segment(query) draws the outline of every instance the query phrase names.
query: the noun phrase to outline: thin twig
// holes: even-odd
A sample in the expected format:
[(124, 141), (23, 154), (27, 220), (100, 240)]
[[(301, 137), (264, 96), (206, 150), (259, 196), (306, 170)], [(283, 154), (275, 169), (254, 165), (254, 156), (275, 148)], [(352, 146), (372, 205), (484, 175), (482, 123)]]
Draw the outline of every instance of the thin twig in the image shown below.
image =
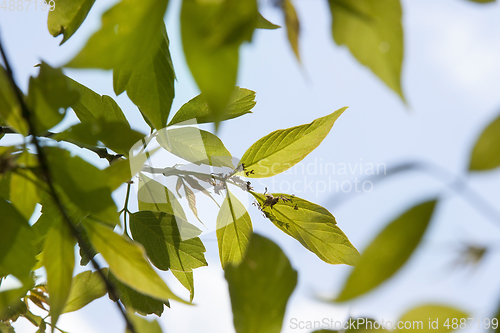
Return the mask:
[[(51, 194), (64, 220), (68, 225), (73, 235), (77, 240), (83, 251), (88, 255), (93, 266), (105, 284), (109, 295), (114, 299), (118, 299), (115, 287), (111, 283), (106, 277), (102, 271), (100, 266), (92, 256), (90, 248), (69, 217), (56, 191), (51, 175), (47, 158), (44, 151), (41, 146), (37, 136), (31, 113), (26, 104), (23, 96), (15, 81), (12, 69), (3, 48), (2, 42), (0, 38), (0, 52), (3, 59), (6, 71), (10, 82), (22, 111), (22, 115), (28, 125), (29, 131), (33, 138), (33, 142), (36, 148), (38, 160), (42, 174), (49, 188)], [(128, 317), (122, 304), (117, 300), (116, 304), (126, 323), (127, 328), (131, 333), (136, 333), (134, 326)]]

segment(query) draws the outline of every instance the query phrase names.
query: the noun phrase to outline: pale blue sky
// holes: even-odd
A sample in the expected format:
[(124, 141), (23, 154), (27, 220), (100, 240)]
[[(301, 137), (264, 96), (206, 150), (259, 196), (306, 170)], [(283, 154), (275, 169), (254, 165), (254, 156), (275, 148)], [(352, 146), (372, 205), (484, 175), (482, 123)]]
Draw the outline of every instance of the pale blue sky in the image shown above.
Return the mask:
[[(403, 0), (405, 39), (405, 58), (403, 72), (403, 87), (409, 104), (408, 108), (368, 70), (357, 63), (346, 50), (335, 45), (331, 38), (327, 2), (318, 0), (296, 0), (296, 4), (302, 24), (301, 50), (302, 65), (298, 64), (286, 42), (284, 30), (256, 32), (253, 44), (242, 47), (239, 85), (257, 91), (257, 102), (254, 113), (228, 122), (221, 127), (220, 136), (232, 155), (239, 156), (256, 140), (274, 130), (304, 124), (344, 106), (350, 107), (339, 119), (325, 141), (303, 161), (304, 165), (326, 163), (360, 165), (368, 163), (384, 163), (388, 166), (408, 160), (430, 161), (461, 175), (468, 165), (468, 155), (477, 135), (500, 111), (500, 4), (479, 5), (463, 0)], [(500, 295), (500, 255), (492, 251), (475, 271), (450, 269), (451, 264), (457, 256), (460, 243), (466, 241), (490, 244), (500, 240), (500, 221), (495, 225), (452, 192), (446, 191), (441, 183), (423, 174), (412, 173), (393, 177), (376, 184), (372, 192), (360, 195), (340, 206), (334, 206), (336, 193), (317, 193), (309, 190), (294, 194), (332, 209), (339, 225), (358, 249), (362, 250), (387, 222), (415, 202), (443, 193), (447, 199), (440, 202), (424, 244), (393, 280), (350, 305), (332, 305), (315, 301), (315, 295), (332, 296), (339, 291), (350, 267), (328, 265), (278, 230), (255, 209), (250, 210), (255, 231), (265, 235), (280, 245), (299, 273), (299, 284), (290, 301), (282, 332), (310, 332), (290, 328), (290, 320), (321, 320), (325, 318), (344, 320), (348, 312), (353, 316), (370, 316), (377, 319), (394, 320), (407, 309), (422, 303), (445, 303), (458, 306), (475, 318), (491, 316)], [(53, 39), (46, 29), (46, 12), (0, 12), (0, 33), (22, 89), (26, 88), (29, 76), (38, 72), (33, 66), (42, 59), (54, 66), (62, 64), (78, 51), (86, 39), (100, 26), (100, 13), (114, 2), (98, 1), (81, 29), (62, 47), (57, 46), (61, 37)], [(174, 303), (159, 320), (165, 332), (234, 332), (227, 288), (219, 262), (216, 242), (207, 234), (206, 239), (208, 267), (195, 270), (195, 308)], [(60, 327), (71, 332), (120, 332), (123, 324), (107, 295), (78, 312), (60, 317)], [(177, 75), (175, 110), (198, 93), (183, 60), (177, 22), (179, 0), (170, 3), (167, 21), (173, 59)], [(468, 177), (469, 184), (500, 210), (500, 175), (498, 171)], [(113, 96), (111, 72), (67, 70), (67, 74), (100, 93)], [(278, 175), (276, 186), (290, 182), (351, 181), (360, 174), (307, 175), (297, 167), (288, 175)], [(147, 126), (124, 93), (116, 99), (135, 128), (147, 131)], [(282, 25), (283, 20), (275, 9), (267, 8), (262, 12), (271, 21)], [(167, 273), (162, 275), (182, 296), (188, 293)], [(253, 182), (258, 192), (271, 185), (271, 179)], [(22, 332), (35, 332), (31, 325), (20, 321), (18, 326)], [(124, 193), (123, 189), (114, 197), (121, 208)], [(94, 160), (93, 154), (83, 153), (86, 158)]]

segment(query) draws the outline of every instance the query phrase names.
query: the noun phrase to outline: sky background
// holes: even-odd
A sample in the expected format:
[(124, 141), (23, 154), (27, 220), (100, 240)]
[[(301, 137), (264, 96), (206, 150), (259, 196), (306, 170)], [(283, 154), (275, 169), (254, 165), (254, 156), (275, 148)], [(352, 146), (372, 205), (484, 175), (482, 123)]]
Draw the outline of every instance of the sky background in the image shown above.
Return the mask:
[[(500, 3), (481, 5), (464, 0), (402, 0), (405, 47), (402, 82), (408, 106), (366, 68), (358, 64), (345, 47), (337, 47), (331, 38), (330, 17), (326, 0), (298, 0), (294, 2), (302, 25), (300, 44), (302, 63), (297, 62), (286, 40), (286, 30), (256, 31), (253, 42), (242, 47), (238, 85), (257, 92), (257, 104), (252, 113), (222, 124), (219, 136), (233, 156), (241, 156), (249, 146), (263, 136), (275, 130), (305, 124), (345, 106), (349, 106), (321, 145), (288, 173), (275, 177), (274, 192), (294, 182), (319, 184), (323, 181), (351, 182), (365, 177), (358, 170), (370, 163), (383, 163), (388, 167), (409, 161), (428, 161), (447, 169), (453, 174), (465, 176), (470, 150), (484, 127), (497, 116), (500, 108)], [(492, 317), (500, 298), (500, 254), (493, 248), (475, 269), (457, 267), (453, 265), (464, 242), (487, 245), (500, 241), (500, 221), (493, 222), (471, 206), (458, 194), (446, 189), (442, 182), (422, 173), (414, 172), (388, 177), (376, 184), (371, 192), (352, 196), (334, 191), (320, 192), (301, 187), (294, 194), (324, 206), (332, 212), (341, 228), (360, 252), (389, 221), (416, 203), (440, 195), (441, 199), (424, 241), (405, 267), (391, 280), (371, 293), (349, 304), (336, 304), (319, 301), (321, 297), (334, 297), (341, 289), (351, 267), (328, 265), (276, 228), (253, 207), (249, 209), (255, 231), (278, 243), (299, 273), (299, 283), (289, 302), (282, 332), (310, 332), (290, 327), (293, 318), (299, 321), (344, 320), (349, 316), (369, 316), (376, 319), (395, 320), (410, 308), (427, 303), (437, 303), (457, 306), (476, 318)], [(62, 65), (78, 52), (91, 34), (100, 27), (100, 15), (116, 1), (97, 1), (80, 30), (62, 46), (58, 45), (62, 37), (54, 38), (47, 32), (47, 11), (0, 11), (0, 34), (13, 66), (18, 83), (25, 92), (29, 76), (37, 74), (36, 64), (43, 60), (53, 66)], [(159, 320), (165, 332), (234, 332), (228, 289), (220, 265), (214, 233), (203, 236), (209, 266), (195, 270), (195, 306), (186, 306), (173, 302)], [(70, 332), (122, 332), (124, 325), (112, 302), (105, 296), (80, 311), (62, 316), (58, 326)], [(184, 62), (178, 26), (180, 0), (171, 0), (166, 18), (173, 60), (178, 80), (172, 113), (199, 92)], [(500, 211), (500, 170), (467, 176), (467, 183)], [(111, 72), (99, 70), (65, 70), (66, 74), (97, 92), (114, 97)], [(148, 128), (134, 106), (123, 93), (116, 98), (134, 128), (146, 133)], [(350, 165), (358, 171), (345, 175), (335, 172), (319, 175), (309, 171), (327, 163)], [(277, 10), (265, 5), (261, 12), (272, 22), (282, 25), (283, 19)], [(168, 272), (162, 275), (174, 290), (187, 298), (188, 293)], [(74, 149), (78, 154), (103, 168), (107, 162), (96, 160), (93, 154)], [(264, 192), (264, 186), (272, 187), (271, 179), (252, 181), (256, 191)], [(20, 319), (16, 326), (19, 332), (36, 332), (27, 321)], [(119, 208), (123, 205), (124, 187), (114, 195)], [(69, 112), (64, 126), (76, 122), (76, 117)], [(77, 272), (89, 269), (78, 267)]]

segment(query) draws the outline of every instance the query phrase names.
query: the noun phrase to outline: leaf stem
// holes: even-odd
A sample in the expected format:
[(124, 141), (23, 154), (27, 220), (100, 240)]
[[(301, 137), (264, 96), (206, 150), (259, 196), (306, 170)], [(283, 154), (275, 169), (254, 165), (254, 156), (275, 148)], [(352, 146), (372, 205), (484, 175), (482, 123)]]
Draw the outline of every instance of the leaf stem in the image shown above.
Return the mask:
[(128, 204), (130, 195), (131, 183), (128, 183), (127, 185), (127, 189), (124, 207), (120, 212), (123, 212), (124, 214), (124, 218), (123, 216), (124, 222), (123, 229), (126, 236), (131, 239), (131, 238), (128, 232), (127, 215), (131, 214), (130, 213), (130, 211), (128, 209)]

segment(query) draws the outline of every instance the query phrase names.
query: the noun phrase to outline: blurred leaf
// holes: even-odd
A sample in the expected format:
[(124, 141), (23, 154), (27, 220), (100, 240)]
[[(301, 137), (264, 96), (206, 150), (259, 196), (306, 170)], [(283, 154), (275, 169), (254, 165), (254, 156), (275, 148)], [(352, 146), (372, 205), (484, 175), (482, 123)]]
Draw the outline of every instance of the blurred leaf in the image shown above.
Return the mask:
[(368, 318), (349, 318), (349, 319), (346, 325), (346, 326), (350, 327), (345, 331), (346, 333), (359, 332), (365, 333), (380, 332), (385, 332), (389, 333), (390, 332), (382, 327), (381, 326), (379, 321), (378, 325), (377, 325), (375, 320)]
[(190, 188), (182, 181), (183, 186), (185, 193), (186, 198), (188, 202), (188, 205), (191, 210), (200, 223), (204, 224), (203, 223), (200, 218), (199, 219), (198, 212), (196, 206), (196, 197), (194, 193), (191, 188)]
[(0, 65), (0, 115), (7, 124), (18, 132), (25, 136), (28, 135), (28, 126), (24, 119), (23, 119), (21, 107), (18, 102), (14, 89), (12, 88), (12, 84), (4, 67)]
[(33, 114), (33, 121), (36, 127), (36, 133), (43, 133), (61, 122), (64, 117), (66, 109), (78, 101), (79, 97), (79, 93), (69, 85), (69, 81), (60, 68), (53, 68), (43, 62), (40, 64), (40, 71), (38, 77), (34, 78), (30, 78), (29, 85), (29, 91), (27, 101), (29, 107)]
[(0, 322), (0, 333), (15, 333), (14, 328), (12, 326), (5, 324), (7, 323)]
[(413, 207), (394, 220), (382, 230), (365, 250), (362, 254), (358, 263), (353, 269), (336, 301), (339, 302), (347, 301), (364, 294), (375, 288), (391, 277), (405, 264), (419, 244), (425, 232), (430, 221), (437, 201), (432, 200), (417, 205)]
[(120, 121), (106, 122), (102, 120), (94, 123), (79, 123), (70, 127), (64, 131), (55, 135), (52, 138), (59, 141), (64, 140), (76, 144), (77, 146), (84, 147), (90, 146), (91, 147), (98, 146), (100, 142), (117, 153), (120, 153), (128, 156), (130, 148), (138, 141), (142, 139), (145, 135), (130, 128), (128, 124)]
[(114, 162), (108, 167), (102, 170), (108, 183), (108, 186), (112, 192), (115, 190), (121, 185), (125, 182), (129, 181), (131, 178), (130, 160), (123, 159)]
[[(191, 302), (194, 295), (194, 287), (192, 283), (192, 270), (199, 267), (208, 266), (204, 256), (205, 248), (201, 241), (197, 236), (202, 233), (199, 229), (178, 217), (164, 212), (140, 211), (130, 215), (130, 228), (133, 238), (144, 246), (148, 256), (152, 263), (159, 269), (176, 271), (176, 275), (181, 275), (181, 281), (186, 288), (191, 292)], [(186, 276), (182, 277), (182, 275), (191, 275), (190, 279)]]
[(242, 261), (237, 265), (229, 264), (225, 270), (225, 277), (228, 282), (235, 328), (237, 333), (280, 333), (287, 303), (297, 283), (297, 273), (292, 267), (288, 259), (281, 249), (273, 241), (256, 234), (252, 234), (247, 251)]
[(471, 1), (479, 3), (487, 3), (494, 2), (497, 0), (469, 0)]
[(77, 156), (71, 156), (69, 151), (53, 147), (44, 147), (47, 155), (49, 165), (51, 165), (52, 177), (55, 183), (61, 187), (72, 203), (85, 212), (89, 212), (102, 221), (114, 226), (120, 222), (116, 206), (111, 196), (111, 191), (107, 185), (107, 180), (104, 173), (96, 167)]
[[(208, 106), (202, 94), (200, 94), (183, 105), (174, 116), (168, 125), (169, 126), (191, 120), (196, 120), (196, 124), (215, 122), (215, 118), (210, 111)], [(250, 111), (255, 105), (255, 92), (244, 88), (236, 87), (231, 97), (220, 121), (232, 119), (252, 112)]]
[(161, 27), (168, 2), (168, 0), (145, 0), (138, 2), (134, 0), (122, 0), (102, 15), (102, 24), (101, 29), (92, 35), (84, 47), (66, 66), (76, 68), (92, 68), (133, 70), (143, 59), (144, 55), (149, 53), (156, 45), (156, 38)]
[(26, 303), (19, 299), (16, 300), (16, 301), (11, 304), (8, 308), (1, 312), (0, 317), (0, 322), (2, 321), (6, 321), (6, 322), (10, 321), (15, 322), (20, 316), (24, 315), (28, 311)]
[(160, 317), (163, 312), (165, 303), (169, 307), (169, 301), (164, 302), (154, 298), (145, 295), (138, 292), (117, 280), (112, 273), (108, 273), (108, 277), (111, 283), (119, 290), (117, 290), (120, 299), (125, 306), (130, 309), (131, 308), (135, 311), (143, 315), (151, 314), (155, 314)]
[(53, 10), (49, 11), (48, 20), (48, 30), (52, 36), (56, 37), (63, 33), (63, 38), (60, 44), (61, 45), (71, 37), (77, 30), (83, 22), (95, 1), (96, 0), (57, 0)]
[(82, 266), (86, 266), (91, 260), (93, 258), (97, 255), (97, 251), (95, 249), (92, 245), (89, 238), (88, 234), (85, 229), (80, 225), (78, 225), (77, 228), (80, 234), (82, 241), (86, 244), (88, 249), (90, 253), (86, 253), (88, 252), (84, 250), (83, 249), (80, 243), (79, 244), (79, 249), (80, 247), (79, 253), (81, 258), (80, 261), (80, 265)]
[[(429, 304), (417, 307), (405, 313), (399, 320), (399, 322), (404, 322), (408, 321), (414, 324), (419, 322), (423, 323), (416, 327), (415, 326), (409, 329), (399, 329), (396, 331), (413, 332), (422, 332), (422, 330), (428, 330), (430, 324), (438, 319), (437, 327), (432, 327), (432, 332), (441, 333), (452, 331), (452, 319), (457, 318), (460, 325), (460, 319), (465, 318), (467, 320), (468, 314), (458, 309), (442, 305)], [(449, 327), (443, 326), (447, 319), (449, 322)]]
[(319, 145), (328, 134), (337, 119), (348, 107), (344, 107), (327, 116), (315, 120), (311, 123), (273, 132), (260, 139), (247, 149), (240, 161), (248, 172), (246, 176), (252, 178), (266, 178), (280, 173), (290, 168), (294, 165), (299, 162)]
[(38, 327), (42, 326), (42, 329), (45, 323), (42, 317), (35, 315), (30, 311), (28, 309), (27, 311), (23, 316), (28, 320), (35, 326)]
[(142, 211), (152, 211), (163, 212), (177, 216), (184, 220), (187, 220), (181, 204), (178, 201), (173, 193), (165, 186), (141, 173), (139, 173), (139, 188), (137, 193), (139, 210)]
[[(37, 204), (40, 200), (36, 183), (38, 179), (30, 170), (17, 168), (15, 172), (12, 173), (10, 184), (10, 201), (19, 212), (28, 220), (30, 219)], [(27, 151), (23, 151), (17, 160), (18, 165), (23, 168), (37, 166), (37, 159), (35, 155), (31, 154)]]
[(147, 120), (148, 124), (159, 130), (166, 126), (174, 95), (174, 87), (175, 75), (169, 49), (169, 41), (164, 23), (159, 29), (155, 37), (154, 44), (149, 53), (145, 53), (140, 63), (130, 69), (126, 68), (116, 68), (113, 73), (114, 85), (115, 92), (119, 94), (126, 90), (127, 94), (134, 104), (138, 106), (140, 111)]
[(490, 170), (500, 166), (500, 117), (498, 117), (485, 128), (476, 142), (471, 155), (470, 160), (469, 170), (474, 171), (481, 171)]
[(34, 283), (32, 276), (23, 276), (19, 281), (24, 285), (20, 288), (4, 290), (0, 292), (0, 324), (4, 317), (8, 318), (18, 311), (19, 303), (22, 297), (26, 296), (27, 292), (32, 288)]
[(222, 142), (217, 136), (209, 132), (193, 127), (183, 127), (160, 131), (156, 139), (162, 147), (173, 154), (197, 165), (204, 164), (220, 167), (227, 167), (234, 168), (231, 155)]
[(227, 194), (218, 214), (216, 223), (219, 254), (222, 267), (224, 268), (229, 264), (238, 264), (242, 260), (248, 245), (249, 239), (252, 233), (252, 225), (250, 217), (247, 211), (241, 202), (227, 189)]
[(76, 243), (71, 232), (70, 228), (65, 221), (60, 221), (54, 224), (48, 233), (43, 251), (43, 262), (47, 276), (47, 287), (49, 295), (49, 300), (52, 332), (54, 332), (54, 327), (57, 322), (59, 317), (63, 312), (70, 290), (75, 262), (74, 247)]
[(117, 234), (110, 229), (98, 223), (93, 223), (86, 220), (84, 224), (92, 244), (101, 254), (109, 265), (110, 270), (118, 280), (139, 292), (163, 301), (170, 299), (185, 302), (174, 294), (146, 260), (144, 250), (134, 242), (132, 242)]
[(202, 1), (191, 0), (183, 0), (181, 11), (181, 33), (184, 52), (188, 66), (209, 107), (216, 125), (225, 118), (224, 112), (232, 94), (236, 83), (239, 57), (239, 48), (242, 43), (251, 39), (258, 20), (257, 1), (253, 0)]
[(62, 313), (66, 313), (78, 310), (82, 308), (91, 302), (105, 295), (107, 292), (106, 286), (98, 272), (84, 271), (74, 277), (71, 286), (66, 304)]
[(106, 95), (101, 96), (85, 86), (69, 78), (68, 78), (70, 86), (80, 94), (80, 99), (70, 107), (75, 111), (75, 113), (82, 123), (96, 123), (101, 119), (107, 122), (121, 121), (128, 124), (127, 120), (121, 109), (117, 104), (114, 99)]
[(402, 12), (400, 0), (381, 0), (377, 1), (367, 0), (329, 0), (332, 17), (332, 28), (333, 38), (338, 45), (346, 45), (355, 58), (363, 65), (368, 67), (382, 80), (404, 100), (401, 84), (401, 71), (403, 59), (403, 30), (401, 20)]
[(257, 200), (261, 207), (264, 214), (281, 230), (298, 241), (306, 248), (317, 255), (320, 259), (330, 264), (340, 264), (355, 265), (359, 259), (359, 253), (342, 231), (336, 224), (335, 218), (327, 209), (306, 200), (284, 194), (276, 193), (272, 194), (274, 201), (261, 194), (250, 192)]
[(36, 262), (35, 257), (36, 253), (32, 241), (35, 236), (27, 221), (15, 208), (12, 204), (0, 198), (0, 210), (1, 214), (0, 223), (0, 276), (2, 277), (11, 274), (21, 279), (27, 276)]
[(281, 28), (281, 26), (274, 24), (262, 16), (259, 12), (256, 27), (258, 29), (263, 29), (272, 30), (276, 29)]
[(287, 30), (287, 34), (288, 40), (298, 60), (300, 61), (299, 46), (300, 23), (296, 12), (291, 0), (282, 0), (283, 11), (285, 16), (285, 22)]
[[(138, 315), (133, 315), (129, 317), (133, 325), (136, 332), (137, 333), (162, 333), (162, 330), (160, 326), (156, 320), (154, 320), (150, 321), (145, 318), (137, 316)], [(130, 333), (130, 331), (126, 329), (126, 333)]]

